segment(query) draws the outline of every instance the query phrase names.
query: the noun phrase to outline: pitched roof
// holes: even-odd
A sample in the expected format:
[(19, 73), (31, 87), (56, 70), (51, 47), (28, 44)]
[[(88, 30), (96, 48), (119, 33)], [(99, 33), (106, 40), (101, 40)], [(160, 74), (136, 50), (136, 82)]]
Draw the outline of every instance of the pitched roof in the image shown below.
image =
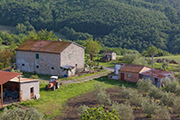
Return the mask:
[(146, 66), (140, 65), (134, 65), (128, 64), (124, 64), (121, 69), (118, 70), (121, 72), (127, 72), (138, 73)]
[(15, 77), (16, 77), (22, 73), (8, 72), (4, 71), (0, 71), (0, 85), (1, 85), (7, 82)]
[[(161, 78), (160, 79), (172, 74), (172, 72), (162, 71), (164, 70), (153, 69), (153, 77), (157, 78)], [(141, 73), (142, 75), (151, 76), (151, 70), (146, 71)]]
[(72, 43), (72, 42), (55, 41), (50, 41), (40, 40), (28, 40), (22, 44), (17, 48), (14, 50), (19, 51), (28, 51), (39, 52), (54, 53), (60, 53)]

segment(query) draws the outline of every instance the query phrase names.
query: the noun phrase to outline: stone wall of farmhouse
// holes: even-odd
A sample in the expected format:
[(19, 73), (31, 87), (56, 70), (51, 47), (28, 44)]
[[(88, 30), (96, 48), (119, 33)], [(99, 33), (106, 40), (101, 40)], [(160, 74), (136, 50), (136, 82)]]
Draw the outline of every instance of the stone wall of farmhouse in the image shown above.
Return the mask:
[(68, 65), (76, 66), (77, 64), (77, 69), (84, 69), (84, 50), (83, 48), (76, 45), (72, 43), (72, 44), (67, 47), (62, 53), (61, 51), (61, 64), (60, 64), (61, 66)]
[[(16, 51), (16, 61), (17, 69), (21, 70), (22, 71), (31, 72), (35, 72), (41, 74), (42, 74), (59, 75), (60, 77), (60, 54), (45, 53), (33, 52), (20, 51)], [(39, 59), (36, 58), (36, 54), (39, 54)]]

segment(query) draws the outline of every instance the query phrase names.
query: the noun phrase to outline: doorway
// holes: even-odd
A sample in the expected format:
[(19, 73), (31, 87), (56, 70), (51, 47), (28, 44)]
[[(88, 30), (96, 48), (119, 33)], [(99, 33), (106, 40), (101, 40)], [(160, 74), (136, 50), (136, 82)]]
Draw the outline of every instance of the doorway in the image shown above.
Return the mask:
[(124, 80), (124, 73), (121, 73), (121, 80)]
[(30, 90), (30, 97), (31, 99), (34, 98), (34, 87), (31, 87)]

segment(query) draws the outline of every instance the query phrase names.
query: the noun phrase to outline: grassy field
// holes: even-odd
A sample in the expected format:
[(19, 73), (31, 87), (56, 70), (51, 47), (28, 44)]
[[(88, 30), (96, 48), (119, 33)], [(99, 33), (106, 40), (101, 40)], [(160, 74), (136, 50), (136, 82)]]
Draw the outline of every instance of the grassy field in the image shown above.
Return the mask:
[(180, 55), (173, 55), (171, 56), (165, 56), (159, 57), (155, 57), (155, 59), (163, 59), (163, 58), (167, 59), (174, 60), (180, 63)]
[(59, 88), (61, 89), (57, 89), (54, 91), (51, 90), (47, 91), (45, 89), (45, 85), (47, 84), (41, 83), (40, 86), (40, 92), (41, 98), (38, 100), (30, 100), (25, 102), (21, 102), (21, 104), (26, 106), (28, 107), (32, 107), (36, 108), (47, 116), (52, 118), (57, 115), (61, 113), (62, 107), (66, 102), (67, 100), (73, 97), (78, 96), (85, 93), (92, 91), (94, 89), (93, 85), (97, 83), (101, 84), (105, 84), (107, 88), (118, 86), (122, 86), (123, 85), (127, 87), (133, 86), (133, 87), (137, 85), (133, 84), (129, 84), (125, 82), (120, 82), (115, 80), (111, 80), (107, 79), (107, 75), (106, 77), (93, 80), (94, 81), (90, 81), (78, 83), (63, 85)]

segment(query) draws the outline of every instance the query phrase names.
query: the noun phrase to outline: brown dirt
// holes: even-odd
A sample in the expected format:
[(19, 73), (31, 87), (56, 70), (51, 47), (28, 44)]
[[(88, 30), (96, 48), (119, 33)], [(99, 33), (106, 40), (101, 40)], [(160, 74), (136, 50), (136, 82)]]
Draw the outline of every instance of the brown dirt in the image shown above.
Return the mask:
[[(65, 103), (67, 104), (63, 106), (62, 113), (54, 118), (56, 120), (79, 120), (80, 118), (78, 110), (77, 110), (80, 105), (85, 105), (91, 107), (96, 107), (100, 105), (93, 96), (93, 92), (90, 92), (70, 99)], [(110, 93), (110, 97), (112, 101), (117, 101), (119, 103), (123, 103), (128, 100), (121, 98), (120, 93), (121, 88), (111, 88), (106, 90), (109, 95)], [(143, 111), (141, 107), (140, 110), (134, 110), (134, 112), (135, 120), (151, 120), (151, 118), (146, 118), (146, 114)], [(178, 115), (174, 114), (171, 114), (171, 120), (180, 120), (180, 118), (176, 117)], [(110, 108), (110, 106), (107, 106), (105, 107)], [(132, 107), (134, 107), (133, 105)]]

